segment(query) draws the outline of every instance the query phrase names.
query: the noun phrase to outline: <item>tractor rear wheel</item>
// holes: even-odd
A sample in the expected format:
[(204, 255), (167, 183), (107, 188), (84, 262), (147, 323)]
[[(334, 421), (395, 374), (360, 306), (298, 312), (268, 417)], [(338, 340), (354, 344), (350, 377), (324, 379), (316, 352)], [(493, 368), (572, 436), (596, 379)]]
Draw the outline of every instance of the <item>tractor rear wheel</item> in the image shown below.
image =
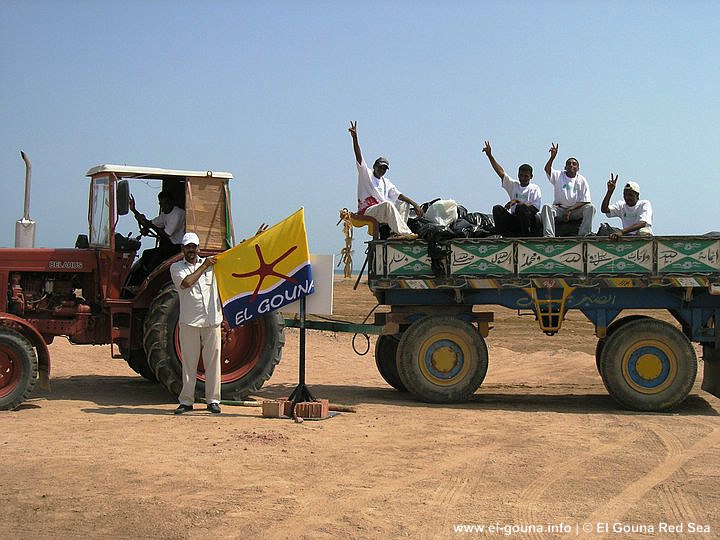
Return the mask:
[(401, 392), (407, 392), (407, 389), (402, 382), (398, 373), (397, 360), (397, 351), (399, 342), (399, 338), (394, 335), (380, 335), (377, 339), (375, 347), (375, 360), (378, 371), (384, 380), (392, 387)]
[(602, 351), (600, 365), (603, 382), (609, 393), (619, 404), (630, 409), (645, 411), (663, 411), (677, 406), (686, 398), (694, 383), (697, 371), (697, 357), (690, 341), (680, 330), (665, 322), (649, 318), (629, 322), (609, 335)]
[(143, 349), (128, 350), (120, 347), (120, 351), (130, 368), (139, 375), (151, 382), (159, 382), (154, 372), (149, 366), (145, 352)]
[(14, 409), (30, 396), (36, 384), (38, 375), (38, 362), (36, 354), (30, 341), (24, 336), (15, 330), (5, 327), (0, 327), (0, 410)]
[(488, 367), (488, 351), (483, 337), (471, 323), (449, 316), (430, 316), (414, 322), (403, 334), (398, 345), (398, 370), (401, 380), (410, 393), (422, 401), (437, 403), (451, 403), (466, 401), (483, 382)]
[[(284, 320), (279, 312), (271, 313), (242, 326), (231, 329), (223, 321), (221, 360), (221, 394), (224, 399), (240, 400), (258, 389), (269, 379), (280, 359), (284, 342)], [(178, 327), (179, 309), (179, 296), (173, 285), (169, 284), (160, 290), (150, 306), (145, 319), (143, 343), (149, 364), (160, 382), (174, 395), (179, 395), (182, 389), (182, 369)], [(198, 377), (195, 394), (197, 400), (204, 397), (205, 387), (204, 367), (201, 360), (198, 365)]]

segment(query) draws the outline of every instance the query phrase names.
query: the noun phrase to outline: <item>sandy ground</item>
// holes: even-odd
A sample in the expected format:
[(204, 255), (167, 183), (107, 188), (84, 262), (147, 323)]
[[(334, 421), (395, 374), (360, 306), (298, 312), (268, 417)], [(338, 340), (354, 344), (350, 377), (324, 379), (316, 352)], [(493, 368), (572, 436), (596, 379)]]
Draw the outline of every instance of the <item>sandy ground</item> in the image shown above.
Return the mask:
[[(297, 423), (287, 420), (261, 418), (259, 409), (225, 406), (220, 417), (201, 412), (179, 417), (171, 415), (176, 401), (161, 387), (136, 376), (121, 360), (111, 360), (109, 347), (73, 346), (59, 338), (51, 347), (53, 367), (51, 392), (38, 392), (17, 411), (0, 413), (2, 538), (446, 538), (465, 537), (568, 538), (720, 538), (720, 401), (700, 390), (699, 382), (681, 409), (668, 414), (642, 414), (620, 410), (606, 393), (594, 366), (592, 326), (574, 314), (556, 337), (544, 336), (531, 318), (500, 310), (489, 338), (490, 366), (485, 383), (469, 403), (447, 406), (420, 404), (386, 385), (375, 369), (372, 353), (360, 357), (352, 350), (351, 335), (309, 331), (307, 380), (314, 395), (357, 407), (357, 413), (344, 413), (328, 420)], [(281, 364), (258, 398), (287, 397), (298, 382), (298, 330), (287, 330), (287, 344)], [(353, 293), (349, 279), (336, 284), (336, 316), (359, 321), (375, 302), (365, 286)], [(476, 531), (455, 532), (461, 525), (476, 525)], [(366, 348), (362, 336), (355, 345)]]

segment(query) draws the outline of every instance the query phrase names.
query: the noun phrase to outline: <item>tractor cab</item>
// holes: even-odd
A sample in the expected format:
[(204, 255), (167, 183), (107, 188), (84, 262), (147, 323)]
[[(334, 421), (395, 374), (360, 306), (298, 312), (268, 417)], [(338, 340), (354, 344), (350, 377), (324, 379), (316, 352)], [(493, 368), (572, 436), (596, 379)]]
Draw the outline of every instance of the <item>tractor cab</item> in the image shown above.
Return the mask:
[[(233, 174), (225, 172), (176, 170), (107, 164), (91, 168), (86, 174), (91, 178), (89, 208), (89, 234), (79, 236), (75, 247), (100, 250), (107, 257), (114, 260), (114, 264), (107, 263), (114, 269), (112, 282), (106, 288), (110, 297), (132, 298), (140, 291), (150, 287), (157, 274), (167, 273), (167, 268), (180, 251), (177, 234), (171, 239), (162, 228), (154, 224), (155, 218), (175, 207), (174, 213), (184, 214), (185, 230), (180, 232), (180, 237), (185, 231), (198, 233), (203, 251), (222, 252), (235, 244), (230, 209), (228, 183)], [(154, 239), (155, 245), (144, 250), (140, 257), (134, 260), (141, 249), (143, 237)], [(158, 193), (172, 201), (168, 208), (157, 208)], [(167, 283), (169, 276), (161, 275), (158, 279)], [(150, 289), (158, 288), (160, 282)]]

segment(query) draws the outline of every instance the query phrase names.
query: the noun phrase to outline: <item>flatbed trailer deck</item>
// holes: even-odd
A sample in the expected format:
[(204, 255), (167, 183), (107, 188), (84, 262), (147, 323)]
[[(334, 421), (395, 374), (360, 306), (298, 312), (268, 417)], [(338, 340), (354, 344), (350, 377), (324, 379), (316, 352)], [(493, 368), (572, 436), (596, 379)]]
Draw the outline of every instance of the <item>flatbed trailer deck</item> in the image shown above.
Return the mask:
[[(533, 312), (541, 330), (549, 336), (560, 331), (567, 311), (579, 310), (593, 323), (598, 341), (596, 353), (597, 368), (610, 395), (624, 407), (639, 410), (663, 410), (678, 406), (691, 390), (697, 371), (697, 358), (691, 342), (702, 344), (705, 369), (703, 389), (720, 396), (720, 234), (697, 236), (627, 237), (615, 242), (603, 237), (499, 239), (453, 239), (432, 250), (435, 259), (429, 257), (427, 241), (372, 240), (368, 244), (368, 285), (380, 304), (390, 307), (389, 313), (378, 313), (374, 323), (382, 328), (375, 350), (377, 367), (386, 381), (398, 390), (407, 390), (420, 400), (432, 402), (454, 402), (466, 400), (480, 386), (487, 370), (488, 357), (485, 342), (493, 317), (492, 311), (477, 311), (493, 305)], [(655, 317), (662, 310), (669, 312), (678, 322), (678, 327)], [(621, 317), (622, 310), (641, 310), (645, 313)]]

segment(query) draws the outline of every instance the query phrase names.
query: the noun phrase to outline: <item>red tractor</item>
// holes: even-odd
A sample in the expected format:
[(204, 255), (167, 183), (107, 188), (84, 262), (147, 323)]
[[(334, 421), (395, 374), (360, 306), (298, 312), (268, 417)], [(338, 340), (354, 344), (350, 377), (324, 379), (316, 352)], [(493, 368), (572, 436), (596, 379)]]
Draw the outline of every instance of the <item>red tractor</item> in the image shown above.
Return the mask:
[[(133, 370), (147, 379), (160, 382), (173, 394), (178, 395), (182, 386), (181, 363), (177, 326), (179, 305), (178, 297), (169, 275), (169, 265), (182, 256), (177, 254), (154, 262), (154, 267), (149, 269), (136, 259), (141, 247), (140, 237), (124, 236), (116, 231), (120, 217), (129, 215), (130, 181), (159, 185), (163, 192), (172, 194), (175, 204), (185, 210), (186, 230), (196, 232), (200, 238), (202, 254), (214, 254), (230, 248), (234, 243), (228, 184), (231, 173), (189, 171), (110, 165), (102, 165), (90, 169), (89, 220), (89, 235), (79, 234), (74, 248), (0, 248), (0, 409), (13, 409), (29, 397), (39, 380), (41, 385), (49, 383), (51, 361), (48, 346), (56, 336), (65, 336), (73, 344), (111, 344), (111, 357), (124, 359)], [(223, 324), (222, 368), (222, 396), (228, 399), (240, 399), (259, 388), (269, 378), (280, 359), (284, 340), (284, 322), (280, 313), (274, 312), (233, 330)], [(155, 229), (150, 222), (141, 219), (141, 234), (162, 239), (162, 232)], [(204, 396), (204, 377), (201, 361), (197, 396)]]

